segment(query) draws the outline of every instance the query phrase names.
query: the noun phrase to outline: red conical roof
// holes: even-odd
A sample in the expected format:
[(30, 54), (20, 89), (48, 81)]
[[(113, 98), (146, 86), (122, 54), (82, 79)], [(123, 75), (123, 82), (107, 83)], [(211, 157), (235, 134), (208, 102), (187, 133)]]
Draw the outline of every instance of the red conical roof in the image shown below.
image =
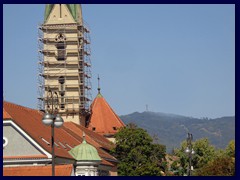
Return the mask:
[(110, 136), (115, 134), (119, 128), (124, 127), (125, 125), (118, 116), (113, 110), (104, 98), (99, 91), (99, 93), (95, 99), (94, 100), (91, 106), (91, 110), (92, 114), (91, 113), (90, 121), (88, 127), (88, 129), (93, 131), (99, 134), (107, 136)]

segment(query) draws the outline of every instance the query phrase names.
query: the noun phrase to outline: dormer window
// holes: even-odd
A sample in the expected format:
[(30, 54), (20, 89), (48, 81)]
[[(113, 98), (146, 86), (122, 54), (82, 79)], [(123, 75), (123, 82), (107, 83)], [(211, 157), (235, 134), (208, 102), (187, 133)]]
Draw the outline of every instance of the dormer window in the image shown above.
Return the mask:
[(115, 127), (113, 127), (113, 130), (117, 130), (117, 128)]
[(94, 131), (97, 129), (94, 127), (91, 129)]

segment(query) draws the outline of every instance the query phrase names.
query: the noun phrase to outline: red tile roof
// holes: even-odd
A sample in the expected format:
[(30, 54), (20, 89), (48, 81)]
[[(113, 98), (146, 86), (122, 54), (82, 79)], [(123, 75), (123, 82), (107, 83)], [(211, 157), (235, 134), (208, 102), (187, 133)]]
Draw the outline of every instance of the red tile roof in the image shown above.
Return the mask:
[[(55, 128), (55, 142), (58, 146), (55, 146), (55, 152), (56, 156), (66, 158), (73, 159), (73, 157), (67, 152), (72, 148), (82, 143), (82, 135), (84, 130), (88, 143), (96, 147), (98, 151), (101, 158), (107, 158), (111, 160), (115, 161), (116, 159), (105, 151), (100, 148), (108, 149), (112, 149), (110, 148), (113, 147), (112, 143), (100, 135), (96, 133), (90, 131), (84, 127), (76, 124), (72, 122), (65, 122), (63, 126), (59, 128)], [(3, 103), (3, 107), (5, 114), (10, 116), (13, 122), (14, 122), (22, 129), (32, 138), (44, 149), (51, 154), (51, 130), (50, 126), (46, 126), (42, 123), (42, 119), (43, 113), (37, 110), (32, 109), (4, 101)], [(9, 118), (3, 118), (5, 120)], [(46, 141), (50, 143), (48, 145)]]
[(12, 119), (12, 117), (6, 112), (4, 108), (3, 109), (3, 119)]
[[(52, 174), (52, 166), (48, 165), (49, 166), (27, 166), (9, 167), (3, 167), (3, 176), (51, 176)], [(73, 165), (71, 164), (67, 164), (69, 165), (56, 165), (55, 168), (55, 176), (70, 176), (73, 170)]]
[(30, 155), (26, 156), (4, 156), (3, 159), (45, 159), (49, 158), (45, 155)]
[(102, 135), (114, 135), (117, 131), (120, 128), (125, 126), (125, 125), (118, 116), (109, 105), (102, 95), (100, 94), (98, 94), (96, 98), (94, 100), (91, 106), (91, 111), (92, 113), (90, 118), (90, 122), (88, 126), (88, 129), (92, 131), (96, 132)]
[(113, 166), (111, 167), (116, 166), (116, 163), (110, 162), (109, 162), (103, 159), (102, 162), (103, 160), (102, 164), (109, 166)]
[(95, 147), (96, 147), (100, 157), (104, 158), (108, 158), (116, 160), (116, 159), (105, 151), (103, 149), (111, 150), (114, 146), (114, 144), (102, 136), (94, 132), (92, 132), (86, 128), (80, 125), (78, 125), (72, 122), (67, 122), (65, 123), (64, 124), (64, 128), (65, 126), (67, 132), (77, 139), (82, 142), (82, 137), (81, 137), (84, 131), (86, 135), (86, 140), (87, 142)]
[[(49, 142), (50, 144), (51, 140), (51, 130), (50, 126), (45, 126), (41, 121), (43, 114), (42, 112), (28, 108), (22, 106), (7, 102), (3, 102), (3, 106), (6, 112), (11, 116), (13, 121), (22, 129), (32, 138), (39, 143), (39, 145), (49, 152), (51, 152), (51, 146), (42, 140), (42, 138)], [(66, 134), (62, 128), (55, 128), (55, 141), (58, 145), (58, 141), (63, 142), (67, 140), (68, 143), (72, 145), (78, 145), (79, 142), (73, 141), (73, 140), (70, 135)], [(57, 147), (56, 150), (56, 156), (58, 156), (68, 158), (72, 158), (67, 152), (66, 150), (70, 150), (70, 148), (66, 149), (60, 146), (61, 148)]]
[[(115, 145), (104, 137), (103, 136), (96, 133), (80, 125), (70, 122), (66, 122), (65, 124), (64, 122), (64, 127), (65, 127), (69, 130), (76, 133), (81, 135), (84, 131), (87, 134), (86, 139), (88, 143), (92, 143), (95, 146), (100, 147), (106, 149), (112, 149)], [(82, 142), (82, 139), (81, 140)]]

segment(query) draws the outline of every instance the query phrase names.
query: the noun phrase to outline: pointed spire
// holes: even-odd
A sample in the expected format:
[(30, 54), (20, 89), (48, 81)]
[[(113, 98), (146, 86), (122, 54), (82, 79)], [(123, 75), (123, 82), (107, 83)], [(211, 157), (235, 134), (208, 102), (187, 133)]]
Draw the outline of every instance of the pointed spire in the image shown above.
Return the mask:
[[(63, 10), (67, 8), (69, 12), (73, 18), (75, 22), (83, 24), (82, 23), (82, 14), (81, 5), (79, 4), (46, 4), (45, 7), (44, 19), (44, 23), (48, 23), (47, 22), (49, 18), (51, 13), (53, 13), (55, 5), (59, 5), (57, 7), (58, 10), (59, 8), (59, 15), (60, 15), (59, 17), (61, 18), (63, 14)], [(65, 20), (64, 21), (65, 23)]]
[(98, 94), (102, 94), (100, 92), (101, 89), (100, 88), (100, 82), (99, 73), (98, 75)]
[(99, 91), (101, 91), (100, 84), (100, 78), (98, 73), (98, 79), (97, 77), (98, 81), (98, 90), (97, 88), (98, 92), (97, 97), (100, 98), (102, 98), (101, 92)]

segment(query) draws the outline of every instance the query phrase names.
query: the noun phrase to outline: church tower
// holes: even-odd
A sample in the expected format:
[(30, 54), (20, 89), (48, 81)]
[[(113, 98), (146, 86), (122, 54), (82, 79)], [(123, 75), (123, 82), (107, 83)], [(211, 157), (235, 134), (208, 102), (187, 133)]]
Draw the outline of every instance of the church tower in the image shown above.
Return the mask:
[(91, 76), (90, 46), (89, 30), (86, 26), (83, 21), (81, 6), (78, 4), (47, 4), (45, 7), (44, 22), (39, 27), (39, 36), (38, 40), (39, 46), (39, 64), (38, 69), (39, 73), (38, 78), (38, 96), (39, 94), (38, 103), (38, 110), (47, 110), (47, 95), (49, 90), (57, 92), (59, 105), (59, 112), (65, 121), (70, 121), (86, 126), (88, 118), (90, 114), (89, 107), (91, 100), (91, 84), (90, 80)]

